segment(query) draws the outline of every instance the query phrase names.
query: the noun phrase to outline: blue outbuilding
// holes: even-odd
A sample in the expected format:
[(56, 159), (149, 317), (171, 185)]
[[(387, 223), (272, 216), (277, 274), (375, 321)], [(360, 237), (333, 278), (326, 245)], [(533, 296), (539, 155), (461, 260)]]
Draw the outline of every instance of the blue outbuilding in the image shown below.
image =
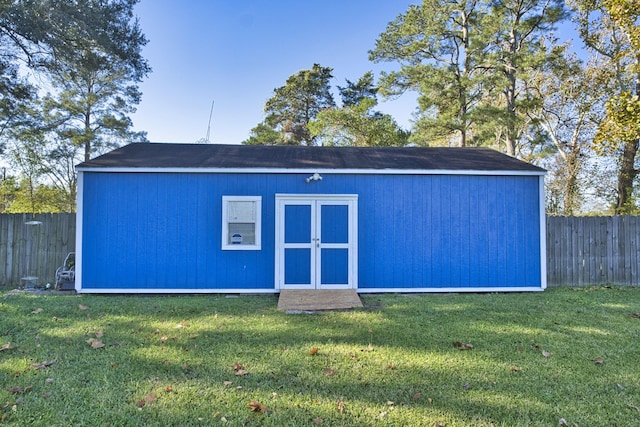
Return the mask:
[(354, 289), (359, 292), (451, 292), (538, 291), (546, 288), (544, 189), (545, 170), (487, 148), (243, 146), (231, 145), (135, 143), (78, 165), (76, 291), (90, 293), (276, 293), (286, 289)]

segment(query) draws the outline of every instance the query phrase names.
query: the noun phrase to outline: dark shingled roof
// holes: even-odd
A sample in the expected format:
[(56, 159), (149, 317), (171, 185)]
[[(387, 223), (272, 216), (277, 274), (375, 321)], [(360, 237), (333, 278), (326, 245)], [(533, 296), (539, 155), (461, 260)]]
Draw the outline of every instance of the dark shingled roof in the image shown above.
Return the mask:
[(194, 144), (152, 143), (133, 143), (78, 165), (80, 169), (101, 168), (202, 168), (227, 169), (335, 169), (404, 170), (516, 171), (521, 172), (544, 173), (543, 169), (488, 148), (409, 147), (327, 147), (240, 145)]

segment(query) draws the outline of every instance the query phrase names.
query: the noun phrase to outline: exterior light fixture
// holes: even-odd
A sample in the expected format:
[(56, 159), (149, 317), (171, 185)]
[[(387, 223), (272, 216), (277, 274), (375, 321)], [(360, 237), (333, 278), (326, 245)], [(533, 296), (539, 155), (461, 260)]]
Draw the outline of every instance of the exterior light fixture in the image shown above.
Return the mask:
[(311, 176), (305, 179), (306, 184), (307, 183), (309, 183), (312, 181), (321, 181), (323, 178), (320, 174), (316, 172)]

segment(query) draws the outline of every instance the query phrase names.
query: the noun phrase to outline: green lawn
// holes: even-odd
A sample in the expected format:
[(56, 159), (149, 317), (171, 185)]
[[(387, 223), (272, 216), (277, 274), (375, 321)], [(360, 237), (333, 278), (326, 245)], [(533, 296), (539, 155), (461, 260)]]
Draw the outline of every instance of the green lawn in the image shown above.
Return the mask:
[(55, 426), (86, 425), (208, 425), (339, 426), (343, 425), (450, 426), (640, 426), (640, 288), (591, 287), (550, 289), (542, 293), (510, 294), (389, 295), (364, 296), (365, 310), (291, 315), (276, 311), (276, 296), (118, 296), (2, 294), (0, 301), (0, 414), (3, 424)]

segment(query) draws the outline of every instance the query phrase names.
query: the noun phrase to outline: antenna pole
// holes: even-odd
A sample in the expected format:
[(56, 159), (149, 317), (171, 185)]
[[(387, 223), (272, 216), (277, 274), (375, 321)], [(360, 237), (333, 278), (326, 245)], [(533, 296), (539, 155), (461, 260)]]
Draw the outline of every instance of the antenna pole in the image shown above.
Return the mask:
[(214, 100), (212, 100), (211, 108), (210, 113), (208, 124), (208, 126), (205, 140), (204, 142), (208, 144), (209, 142), (210, 144), (210, 133), (212, 116), (214, 105)]

